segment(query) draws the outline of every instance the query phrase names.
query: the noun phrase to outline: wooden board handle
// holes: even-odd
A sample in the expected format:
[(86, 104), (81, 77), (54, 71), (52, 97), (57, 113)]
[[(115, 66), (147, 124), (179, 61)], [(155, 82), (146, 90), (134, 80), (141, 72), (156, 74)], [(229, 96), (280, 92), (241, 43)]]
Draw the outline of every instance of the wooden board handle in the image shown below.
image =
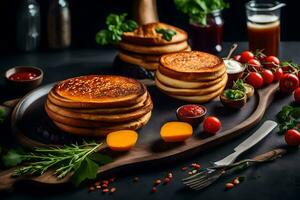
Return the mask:
[(11, 168), (13, 169), (10, 169), (0, 172), (0, 191), (3, 191), (10, 190), (17, 181), (20, 180), (20, 177), (14, 177), (12, 176), (15, 169), (16, 168)]
[(257, 156), (253, 158), (254, 160), (261, 161), (273, 160), (287, 153), (287, 150), (286, 149), (278, 148), (280, 149), (275, 149), (271, 151), (265, 153)]

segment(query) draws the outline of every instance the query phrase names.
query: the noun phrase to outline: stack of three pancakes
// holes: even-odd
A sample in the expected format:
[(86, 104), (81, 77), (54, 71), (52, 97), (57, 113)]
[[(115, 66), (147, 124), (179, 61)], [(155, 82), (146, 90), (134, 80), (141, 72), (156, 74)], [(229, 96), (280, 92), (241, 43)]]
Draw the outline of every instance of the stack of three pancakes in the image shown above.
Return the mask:
[(49, 93), (48, 98), (45, 104), (45, 109), (48, 115), (57, 127), (66, 132), (73, 134), (85, 136), (104, 136), (113, 131), (128, 129), (135, 130), (145, 125), (151, 117), (151, 113), (153, 106), (150, 96), (145, 86), (136, 80), (120, 76), (104, 75), (89, 75), (69, 79), (62, 81), (55, 85)]
[(225, 87), (228, 79), (225, 65), (222, 59), (216, 56), (207, 53), (195, 51), (189, 52), (182, 52), (164, 55), (160, 60), (160, 66), (156, 72), (155, 79), (156, 85), (161, 91), (174, 98), (190, 102), (203, 103), (210, 101), (221, 94)]

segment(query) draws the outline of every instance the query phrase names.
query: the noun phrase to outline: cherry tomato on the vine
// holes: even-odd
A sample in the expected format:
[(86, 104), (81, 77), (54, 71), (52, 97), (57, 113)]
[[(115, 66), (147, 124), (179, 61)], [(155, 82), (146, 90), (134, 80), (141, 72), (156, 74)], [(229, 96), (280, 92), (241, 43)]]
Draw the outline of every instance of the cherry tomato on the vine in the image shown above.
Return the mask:
[(261, 70), (261, 64), (258, 60), (254, 59), (250, 59), (248, 62), (248, 70), (251, 71), (256, 72)]
[(250, 72), (247, 77), (246, 80), (247, 83), (251, 85), (255, 88), (257, 89), (262, 87), (264, 82), (263, 79), (263, 78), (259, 73), (255, 72)]
[(283, 77), (283, 72), (282, 68), (277, 68), (275, 72), (274, 73), (274, 80), (272, 81), (277, 82), (281, 79), (282, 75)]
[(277, 57), (273, 56), (267, 56), (264, 60), (264, 66), (269, 69), (277, 68), (279, 66), (280, 62), (280, 61)]
[(252, 52), (248, 51), (245, 51), (241, 53), (241, 57), (240, 61), (243, 63), (245, 63), (250, 62), (248, 61), (254, 58), (254, 54)]
[(274, 79), (274, 76), (271, 70), (266, 69), (265, 68), (262, 72), (263, 81), (264, 85), (268, 85), (272, 83)]
[(297, 76), (293, 74), (291, 74), (287, 73), (289, 74), (284, 74), (280, 80), (279, 84), (280, 90), (281, 92), (286, 93), (292, 93), (297, 87), (298, 89), (299, 84), (299, 80)]
[(294, 98), (296, 103), (300, 104), (300, 87), (299, 87), (295, 90), (294, 94)]

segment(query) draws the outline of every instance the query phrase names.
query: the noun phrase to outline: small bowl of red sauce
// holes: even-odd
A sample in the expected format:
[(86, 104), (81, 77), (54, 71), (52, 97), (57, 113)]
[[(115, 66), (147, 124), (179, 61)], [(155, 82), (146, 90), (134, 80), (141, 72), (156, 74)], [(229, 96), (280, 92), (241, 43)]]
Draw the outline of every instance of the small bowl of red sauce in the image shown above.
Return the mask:
[(42, 83), (43, 77), (43, 71), (40, 69), (36, 67), (26, 66), (18, 66), (10, 69), (6, 71), (5, 76), (7, 83), (14, 89), (20, 90), (26, 92), (36, 88), (37, 87)]
[(176, 111), (176, 113), (178, 120), (189, 123), (193, 125), (197, 125), (201, 123), (204, 119), (207, 112), (207, 110), (205, 106), (194, 104), (187, 104), (189, 105), (184, 105), (179, 107)]

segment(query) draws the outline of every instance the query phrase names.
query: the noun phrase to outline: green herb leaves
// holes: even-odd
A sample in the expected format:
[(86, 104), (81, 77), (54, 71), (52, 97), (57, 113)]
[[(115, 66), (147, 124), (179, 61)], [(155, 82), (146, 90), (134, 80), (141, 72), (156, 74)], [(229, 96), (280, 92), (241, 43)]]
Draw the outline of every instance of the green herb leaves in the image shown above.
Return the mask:
[(297, 127), (297, 126), (300, 122), (300, 107), (284, 106), (281, 110), (276, 116), (279, 123), (279, 134), (283, 134), (288, 130)]
[(235, 100), (243, 98), (245, 95), (245, 93), (239, 90), (229, 89), (228, 89), (224, 91), (224, 96), (231, 100)]
[(60, 179), (65, 177), (68, 173), (73, 173), (71, 180), (76, 186), (80, 184), (83, 180), (88, 179), (92, 179), (96, 178), (99, 167), (112, 161), (113, 160), (109, 157), (101, 154), (97, 152), (102, 144), (93, 143), (85, 143), (81, 145), (77, 145), (73, 144), (68, 146), (59, 147), (41, 148), (36, 148), (33, 152), (27, 153), (23, 152), (19, 152), (15, 150), (11, 150), (4, 156), (2, 160), (6, 167), (10, 167), (18, 165), (24, 161), (24, 165), (15, 170), (14, 175), (17, 176), (28, 174), (40, 175), (44, 173), (49, 169), (53, 170), (55, 175)]
[(237, 79), (239, 80), (235, 81), (232, 88), (236, 90), (239, 90), (243, 92), (246, 92), (246, 87), (244, 81), (241, 79)]
[(162, 34), (162, 38), (166, 40), (167, 41), (171, 41), (174, 35), (175, 36), (177, 34), (176, 31), (170, 29), (166, 29), (160, 28), (159, 27), (155, 29), (156, 32), (160, 34)]
[(107, 28), (100, 31), (96, 34), (96, 42), (101, 45), (113, 44), (117, 44), (122, 40), (122, 36), (124, 32), (131, 32), (135, 30), (138, 26), (138, 25), (135, 21), (131, 20), (126, 20), (127, 13), (120, 14), (122, 15), (111, 14), (106, 18), (106, 22)]
[(179, 10), (190, 17), (190, 21), (193, 22), (199, 23), (201, 25), (205, 25), (207, 24), (206, 19), (207, 15), (214, 12), (214, 11), (223, 9), (229, 7), (229, 4), (226, 3), (222, 0), (174, 0), (174, 2), (178, 10)]
[(0, 108), (0, 122), (1, 124), (4, 120), (6, 116), (6, 113), (4, 109), (2, 108)]

